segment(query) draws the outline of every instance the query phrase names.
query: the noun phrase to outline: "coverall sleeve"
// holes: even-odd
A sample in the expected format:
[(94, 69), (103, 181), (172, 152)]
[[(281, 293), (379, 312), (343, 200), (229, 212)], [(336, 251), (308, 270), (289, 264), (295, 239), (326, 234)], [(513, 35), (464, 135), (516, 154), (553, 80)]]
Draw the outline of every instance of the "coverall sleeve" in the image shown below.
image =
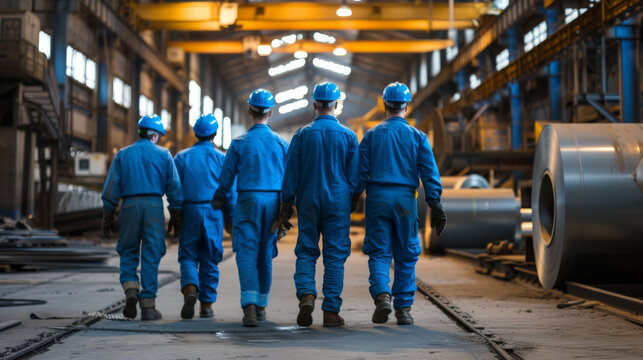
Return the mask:
[(359, 168), (358, 183), (356, 193), (360, 193), (364, 191), (367, 185), (369, 179), (370, 167), (370, 160), (371, 156), (370, 153), (369, 138), (368, 134), (366, 134), (359, 145)]
[(226, 203), (223, 210), (224, 214), (224, 217), (225, 221), (231, 221), (236, 204), (238, 195), (237, 190), (237, 184), (236, 177), (233, 184), (233, 185), (231, 189), (228, 194)]
[(182, 205), (183, 201), (183, 194), (182, 190), (181, 181), (177, 168), (169, 152), (167, 152), (166, 169), (166, 180), (165, 191), (169, 204), (168, 208), (180, 209)]
[(294, 202), (299, 181), (300, 171), (300, 162), (301, 140), (300, 133), (296, 132), (287, 151), (286, 160), (286, 165), (282, 185), (282, 201), (286, 203), (290, 203)]
[(349, 182), (351, 194), (353, 195), (361, 193), (363, 191), (359, 191), (359, 159), (360, 155), (359, 146), (356, 135), (351, 132), (349, 137), (348, 156), (345, 172), (347, 176)]
[(219, 185), (213, 197), (213, 200), (218, 200), (224, 202), (226, 202), (234, 184), (237, 171), (238, 154), (235, 140), (233, 141), (225, 157), (220, 178)]
[(435, 159), (427, 136), (423, 134), (420, 139), (418, 158), (420, 178), (424, 186), (426, 196), (425, 200), (428, 203), (439, 201), (441, 197), (442, 189), (441, 180)]
[(118, 205), (119, 200), (121, 196), (120, 179), (121, 170), (120, 165), (120, 157), (118, 152), (113, 160), (108, 173), (104, 186), (101, 198), (103, 202), (103, 208), (106, 212), (114, 210)]
[(178, 154), (174, 157), (174, 161), (179, 177), (183, 183), (183, 181), (184, 175), (182, 157), (180, 154)]

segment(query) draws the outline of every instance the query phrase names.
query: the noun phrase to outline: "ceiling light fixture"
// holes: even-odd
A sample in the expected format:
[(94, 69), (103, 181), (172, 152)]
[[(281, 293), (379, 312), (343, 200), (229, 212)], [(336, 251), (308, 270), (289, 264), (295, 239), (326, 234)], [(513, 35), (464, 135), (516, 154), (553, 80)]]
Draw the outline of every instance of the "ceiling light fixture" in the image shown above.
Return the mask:
[(294, 53), (294, 57), (298, 59), (303, 59), (307, 58), (308, 54), (306, 51), (302, 50), (298, 50)]
[(347, 50), (344, 48), (340, 46), (337, 47), (333, 49), (333, 54), (336, 56), (344, 56), (347, 54)]
[(270, 55), (272, 51), (272, 47), (271, 46), (266, 44), (261, 44), (263, 45), (258, 45), (257, 50), (257, 54), (260, 56), (268, 56)]
[(348, 17), (352, 15), (352, 11), (351, 10), (348, 6), (346, 2), (346, 0), (343, 0), (342, 5), (337, 9), (336, 14), (337, 16), (342, 17)]

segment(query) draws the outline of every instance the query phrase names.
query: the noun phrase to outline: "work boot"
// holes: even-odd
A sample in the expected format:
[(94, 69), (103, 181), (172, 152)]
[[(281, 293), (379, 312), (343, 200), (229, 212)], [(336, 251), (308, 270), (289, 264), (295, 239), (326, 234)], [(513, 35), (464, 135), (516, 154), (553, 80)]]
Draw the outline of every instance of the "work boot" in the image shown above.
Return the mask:
[(376, 296), (374, 302), (376, 307), (373, 314), (372, 319), (372, 323), (382, 324), (387, 323), (389, 314), (392, 312), (391, 295), (388, 293), (381, 293)]
[(257, 315), (257, 307), (255, 304), (251, 304), (244, 307), (243, 308), (244, 315), (243, 318), (242, 323), (244, 327), (254, 327), (258, 326)]
[(299, 313), (297, 318), (297, 322), (298, 326), (303, 326), (307, 327), (311, 325), (313, 321), (312, 317), (312, 313), (314, 309), (315, 296), (311, 294), (301, 295), (299, 306)]
[(140, 299), (141, 315), (141, 320), (146, 321), (154, 320), (158, 320), (162, 319), (162, 313), (155, 308), (155, 298), (144, 298)]
[(197, 300), (197, 287), (191, 284), (184, 287), (182, 291), (184, 298), (184, 302), (183, 306), (181, 310), (181, 319), (192, 319), (194, 316), (194, 306)]
[(405, 308), (396, 309), (395, 312), (395, 316), (397, 319), (397, 325), (412, 325), (414, 321), (413, 322), (413, 318), (410, 313), (411, 309), (411, 307), (407, 307)]
[(266, 319), (266, 312), (265, 307), (257, 307), (257, 320), (260, 321), (265, 321)]
[(126, 298), (125, 305), (123, 309), (123, 315), (128, 318), (134, 319), (137, 315), (137, 308), (136, 306), (138, 301), (139, 291), (137, 288), (130, 288), (125, 291)]
[(214, 303), (208, 302), (201, 302), (200, 309), (200, 318), (213, 318), (214, 314), (213, 313), (212, 304)]
[(322, 312), (324, 313), (323, 320), (323, 326), (326, 327), (339, 327), (344, 326), (344, 319), (340, 316), (338, 312), (324, 311)]

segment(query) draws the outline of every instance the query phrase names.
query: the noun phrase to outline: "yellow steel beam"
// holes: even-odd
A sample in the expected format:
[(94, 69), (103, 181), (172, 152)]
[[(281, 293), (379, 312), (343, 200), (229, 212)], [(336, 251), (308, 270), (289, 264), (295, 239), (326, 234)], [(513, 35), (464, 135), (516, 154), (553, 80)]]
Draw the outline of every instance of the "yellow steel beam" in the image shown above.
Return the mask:
[[(432, 39), (428, 40), (402, 40), (368, 41), (364, 40), (352, 41), (340, 41), (335, 44), (320, 43), (313, 40), (302, 40), (292, 45), (278, 47), (271, 50), (275, 53), (293, 53), (299, 50), (303, 50), (309, 53), (331, 53), (336, 47), (341, 46), (351, 53), (418, 53), (429, 52), (446, 48), (453, 45), (452, 40), (444, 39)], [(169, 47), (179, 47), (185, 52), (193, 53), (216, 54), (238, 54), (244, 52), (242, 41), (175, 41), (167, 43)]]
[[(267, 30), (422, 30), (424, 31), (449, 29), (448, 3), (434, 3), (431, 9), (427, 3), (377, 3), (349, 4), (353, 15), (342, 19), (335, 14), (339, 4), (310, 2), (289, 2), (281, 3), (239, 4), (236, 20), (235, 29), (244, 31)], [(217, 31), (222, 29), (219, 17), (221, 2), (182, 2), (176, 3), (129, 4), (132, 13), (143, 21), (143, 28), (157, 30), (194, 31)], [(469, 28), (474, 26), (481, 15), (489, 13), (490, 2), (455, 3), (454, 28)]]

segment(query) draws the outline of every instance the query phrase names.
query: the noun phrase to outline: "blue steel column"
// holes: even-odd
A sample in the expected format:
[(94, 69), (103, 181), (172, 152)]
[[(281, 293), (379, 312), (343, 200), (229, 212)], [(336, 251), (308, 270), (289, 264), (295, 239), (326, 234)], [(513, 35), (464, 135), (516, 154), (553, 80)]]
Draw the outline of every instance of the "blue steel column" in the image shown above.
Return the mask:
[[(109, 93), (110, 84), (109, 77), (109, 71), (107, 65), (107, 59), (101, 56), (98, 62), (98, 109), (99, 107), (97, 128), (98, 132), (97, 150), (101, 152), (108, 152), (108, 115)], [(109, 49), (105, 49), (101, 46), (100, 54), (110, 53)], [(107, 37), (108, 36), (106, 31), (102, 31), (101, 37)], [(106, 38), (99, 42), (102, 44), (108, 43), (108, 39)]]
[[(514, 80), (509, 83), (511, 102), (511, 109), (512, 113), (511, 120), (511, 142), (512, 150), (522, 149), (523, 145), (522, 112), (521, 90), (519, 80)], [(512, 61), (520, 55), (520, 47), (521, 43), (519, 38), (520, 34), (516, 24), (507, 30), (507, 38), (510, 61)]]
[(70, 9), (69, 0), (62, 0), (57, 2), (57, 12), (53, 18), (52, 45), (52, 62), (54, 69), (55, 76), (59, 89), (59, 93), (64, 105), (63, 118), (64, 116), (64, 127), (63, 131), (67, 131), (67, 118), (66, 116), (69, 105), (67, 101), (66, 90), (67, 83), (66, 74), (66, 55), (68, 39), (67, 41), (68, 16)]
[[(549, 84), (550, 106), (550, 120), (555, 121), (562, 121), (562, 86), (560, 69), (561, 67), (561, 63), (558, 59), (549, 63)], [(556, 30), (560, 24), (561, 16), (561, 11), (554, 9), (547, 9), (546, 11), (547, 30), (548, 36)]]
[(135, 129), (131, 132), (132, 140), (136, 139), (138, 135), (137, 122), (140, 117), (140, 110), (139, 103), (141, 92), (141, 75), (143, 64), (143, 60), (137, 55), (135, 55), (134, 66), (134, 72), (132, 77), (132, 82), (131, 111), (132, 115), (130, 116), (133, 118), (128, 125), (128, 129)]
[(620, 74), (621, 78), (620, 85), (621, 111), (621, 116), (622, 122), (631, 123), (636, 123), (641, 121), (640, 116), (641, 108), (640, 104), (639, 71), (637, 61), (638, 50), (637, 47), (637, 23), (631, 18), (624, 21), (619, 25), (614, 27), (612, 31), (614, 37), (620, 40), (620, 52), (619, 56), (620, 64)]

